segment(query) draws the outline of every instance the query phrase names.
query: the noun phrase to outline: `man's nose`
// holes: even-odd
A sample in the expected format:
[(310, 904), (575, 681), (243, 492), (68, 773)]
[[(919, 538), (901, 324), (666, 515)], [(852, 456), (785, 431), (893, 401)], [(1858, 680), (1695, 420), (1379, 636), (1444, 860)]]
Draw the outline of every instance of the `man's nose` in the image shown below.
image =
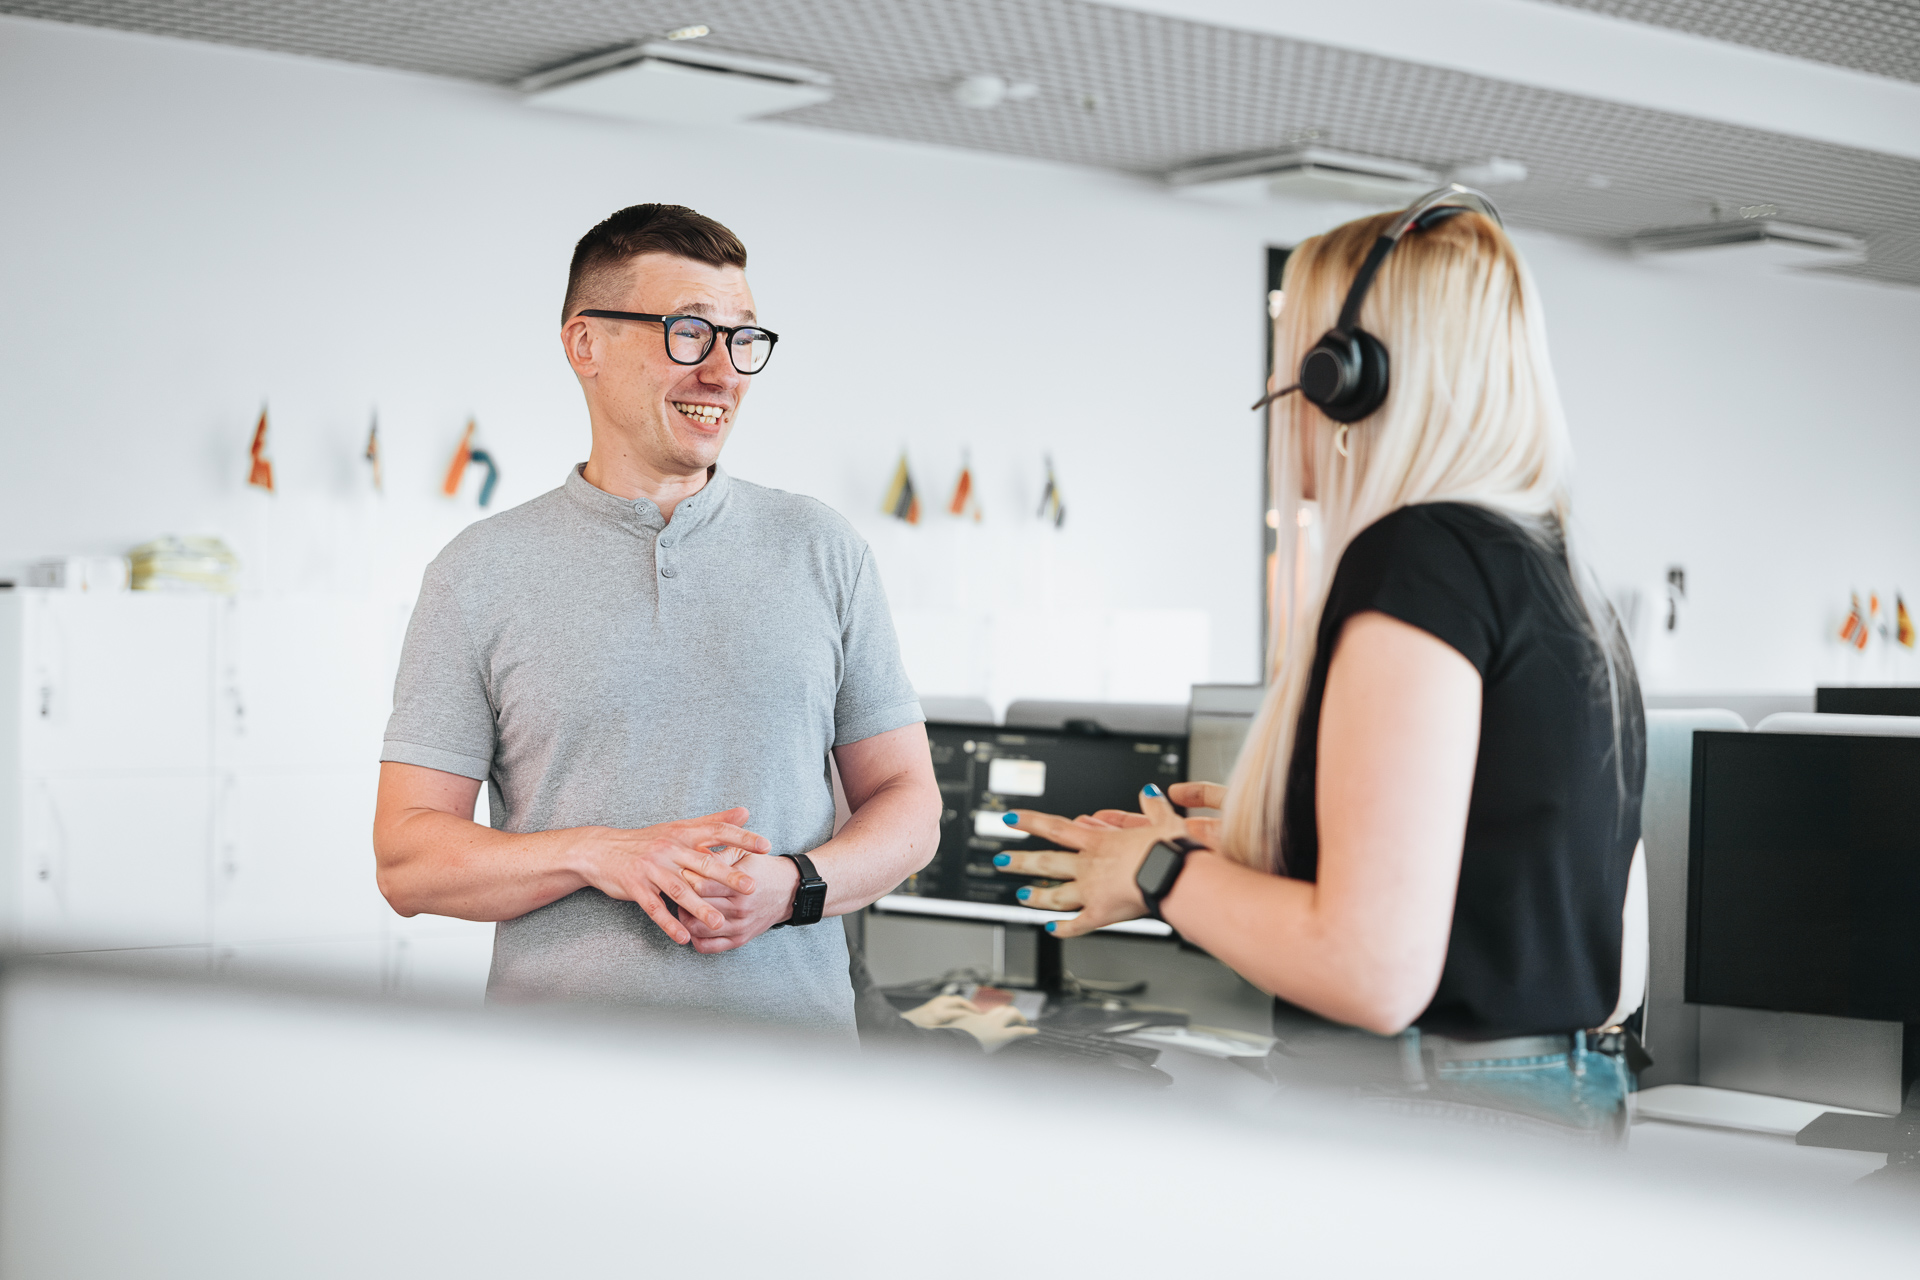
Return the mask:
[(732, 364), (728, 348), (728, 342), (723, 338), (718, 338), (698, 368), (702, 379), (709, 382), (730, 385), (744, 378)]

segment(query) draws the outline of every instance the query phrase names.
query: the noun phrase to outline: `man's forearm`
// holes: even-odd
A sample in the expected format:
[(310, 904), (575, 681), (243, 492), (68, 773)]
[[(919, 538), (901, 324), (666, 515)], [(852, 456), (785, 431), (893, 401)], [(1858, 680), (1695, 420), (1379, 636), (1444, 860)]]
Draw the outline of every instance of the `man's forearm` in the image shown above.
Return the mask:
[(449, 813), (422, 808), (397, 815), (377, 825), (378, 886), (396, 911), (403, 915), (426, 913), (491, 922), (513, 919), (577, 891), (589, 883), (576, 868), (576, 850), (592, 829), (569, 829), (523, 834), (500, 832)]
[(889, 892), (931, 860), (938, 843), (941, 799), (931, 780), (904, 773), (884, 783), (854, 813), (835, 838), (808, 853), (829, 887), (825, 910), (827, 915), (840, 915), (859, 910)]

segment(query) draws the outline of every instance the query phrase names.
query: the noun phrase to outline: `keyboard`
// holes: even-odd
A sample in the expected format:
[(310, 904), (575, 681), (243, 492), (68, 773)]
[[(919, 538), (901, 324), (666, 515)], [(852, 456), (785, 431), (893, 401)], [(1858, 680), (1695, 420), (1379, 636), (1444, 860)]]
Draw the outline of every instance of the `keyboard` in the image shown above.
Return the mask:
[(1154, 1066), (1160, 1050), (1145, 1046), (1119, 1043), (1105, 1036), (1040, 1026), (1034, 1035), (1013, 1039), (995, 1054), (995, 1059), (1022, 1062), (1047, 1063), (1095, 1072), (1103, 1076), (1159, 1085), (1171, 1083), (1171, 1077)]

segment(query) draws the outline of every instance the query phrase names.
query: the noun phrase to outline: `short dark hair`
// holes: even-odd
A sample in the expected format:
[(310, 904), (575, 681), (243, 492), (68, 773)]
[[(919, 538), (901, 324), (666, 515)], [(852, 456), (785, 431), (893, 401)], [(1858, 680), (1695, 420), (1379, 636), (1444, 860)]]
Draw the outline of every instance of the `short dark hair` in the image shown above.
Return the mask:
[(623, 268), (634, 258), (647, 253), (666, 253), (715, 266), (746, 267), (747, 255), (743, 242), (725, 226), (684, 206), (650, 203), (631, 206), (616, 212), (588, 231), (578, 242), (572, 256), (562, 318), (563, 325), (580, 308), (612, 301)]

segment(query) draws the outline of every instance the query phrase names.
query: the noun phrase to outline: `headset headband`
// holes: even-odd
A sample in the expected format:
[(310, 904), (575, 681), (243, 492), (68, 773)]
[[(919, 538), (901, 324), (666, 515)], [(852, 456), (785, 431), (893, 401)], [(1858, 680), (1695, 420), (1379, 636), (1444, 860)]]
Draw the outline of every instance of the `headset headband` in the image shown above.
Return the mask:
[[(1351, 285), (1334, 328), (1315, 346), (1318, 351), (1334, 338), (1349, 342), (1358, 329), (1359, 314), (1366, 295), (1382, 263), (1405, 234), (1414, 229), (1423, 230), (1457, 214), (1468, 212), (1482, 213), (1504, 228), (1504, 223), (1492, 202), (1484, 194), (1457, 183), (1451, 183), (1417, 199), (1393, 219), (1369, 251)], [(1299, 389), (1301, 383), (1297, 383), (1269, 393), (1254, 404), (1251, 409), (1258, 411), (1279, 397)], [(1384, 397), (1384, 367), (1378, 395)]]

